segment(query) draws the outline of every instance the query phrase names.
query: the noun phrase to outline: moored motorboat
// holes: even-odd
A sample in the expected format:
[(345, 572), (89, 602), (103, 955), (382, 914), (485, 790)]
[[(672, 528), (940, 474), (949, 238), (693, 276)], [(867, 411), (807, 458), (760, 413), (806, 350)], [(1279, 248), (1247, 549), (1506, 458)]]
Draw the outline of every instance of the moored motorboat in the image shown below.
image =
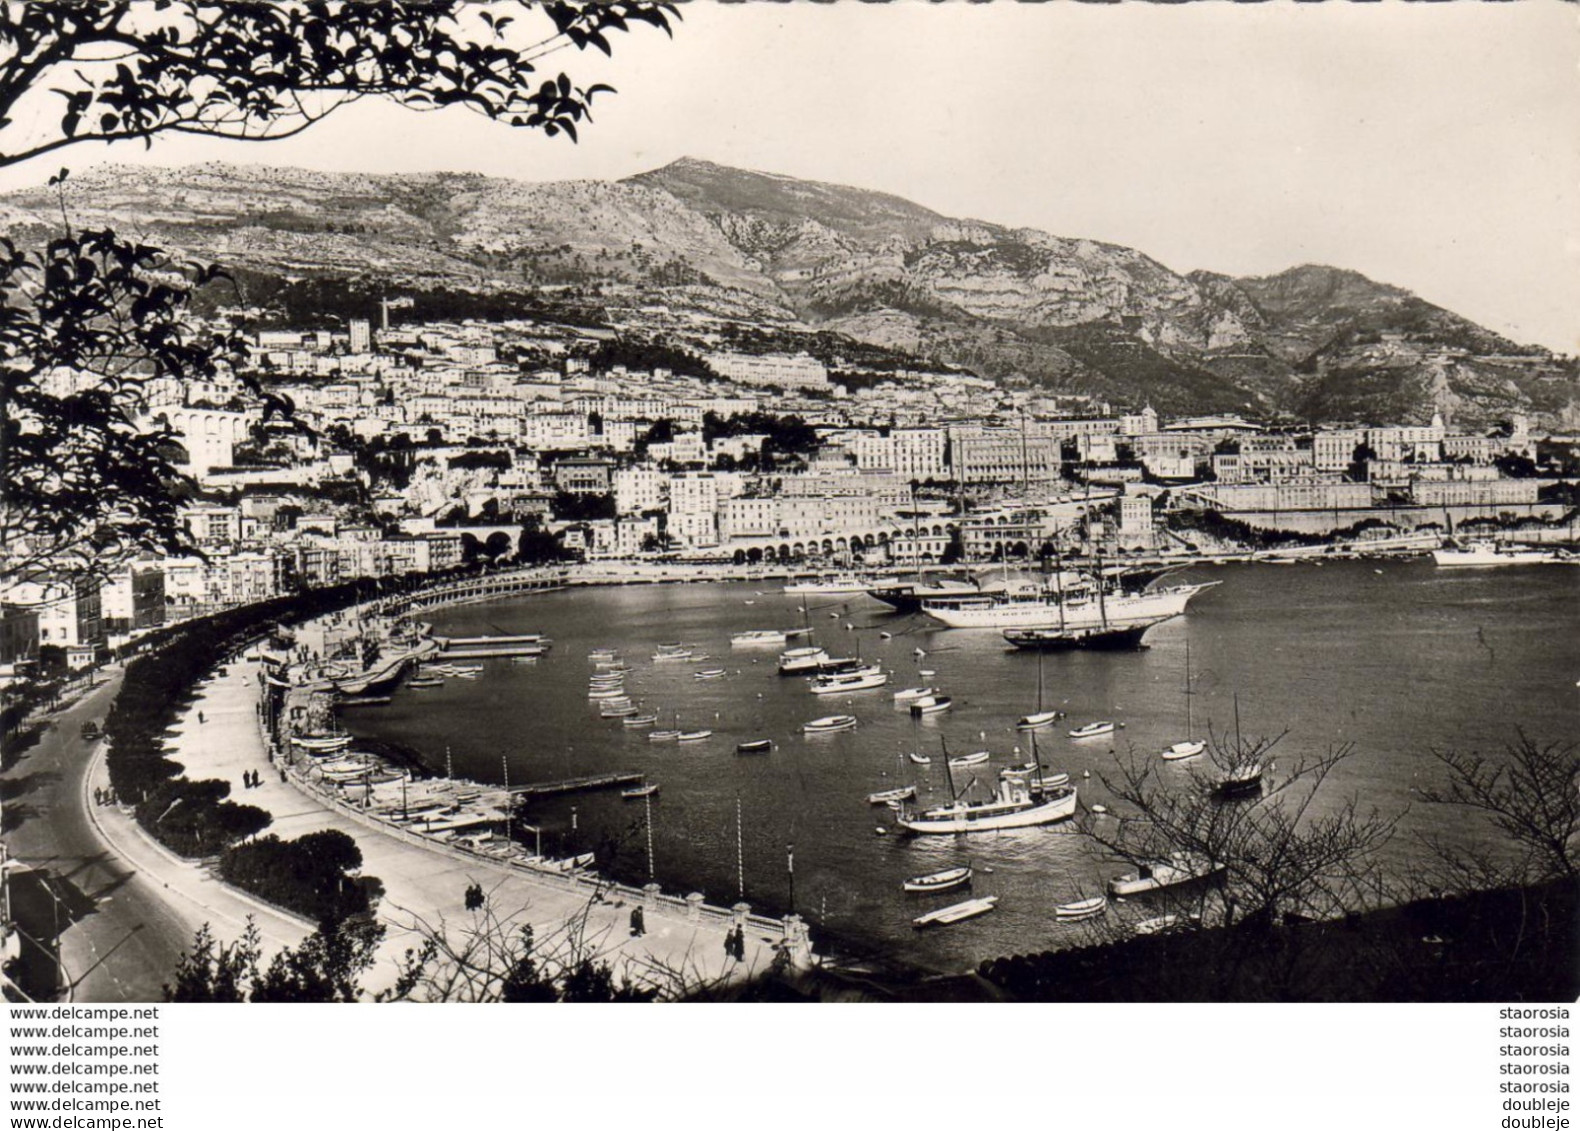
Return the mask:
[(781, 654), (778, 661), (778, 670), (783, 676), (817, 671), (821, 665), (829, 659), (827, 652), (822, 647), (804, 646), (790, 649)]
[(1196, 757), (1204, 752), (1206, 744), (1199, 740), (1188, 740), (1175, 743), (1161, 751), (1162, 760), (1182, 760)]
[(981, 915), (993, 910), (998, 900), (998, 896), (986, 896), (969, 900), (930, 912), (913, 919), (913, 927), (920, 928), (935, 925), (947, 925)]
[(938, 694), (938, 689), (933, 687), (912, 687), (893, 693), (893, 700), (897, 703), (907, 703), (926, 698), (932, 698)]
[(952, 697), (944, 695), (937, 695), (921, 698), (911, 703), (910, 710), (913, 715), (929, 715), (949, 710), (952, 706)]
[(812, 684), (810, 691), (817, 695), (870, 690), (881, 687), (887, 683), (888, 675), (880, 670), (876, 672), (859, 672), (850, 674), (821, 677)]
[(960, 866), (921, 876), (912, 877), (902, 882), (902, 890), (915, 893), (927, 893), (948, 890), (968, 884), (972, 880), (973, 872), (971, 866)]
[(770, 739), (761, 739), (738, 743), (736, 747), (737, 753), (746, 754), (767, 753), (772, 751), (774, 743)]
[(1034, 793), (1030, 785), (1024, 781), (1000, 780), (997, 794), (988, 801), (972, 802), (959, 799), (912, 814), (902, 812), (898, 824), (912, 832), (926, 834), (942, 834), (1032, 827), (1056, 822), (1073, 816), (1077, 803), (1077, 790), (1069, 785), (1044, 793)]
[(733, 634), (730, 639), (732, 646), (782, 645), (788, 636), (784, 630), (754, 630)]
[(818, 718), (807, 723), (802, 728), (804, 733), (809, 734), (829, 733), (852, 729), (857, 725), (857, 720), (854, 716), (844, 715), (836, 715)]
[(683, 743), (703, 741), (711, 737), (713, 732), (707, 729), (701, 729), (693, 731), (682, 731), (676, 736), (678, 741)]
[(1069, 731), (1069, 737), (1076, 739), (1093, 737), (1114, 732), (1116, 728), (1123, 725), (1110, 721), (1097, 721)]
[(1110, 881), (1108, 888), (1112, 896), (1131, 896), (1170, 886), (1207, 878), (1223, 872), (1225, 868), (1198, 854), (1179, 852), (1162, 861), (1154, 861), (1139, 865), (1136, 871), (1125, 874)]
[(991, 758), (990, 752), (984, 750), (949, 758), (948, 763), (951, 768), (964, 768), (985, 763)]

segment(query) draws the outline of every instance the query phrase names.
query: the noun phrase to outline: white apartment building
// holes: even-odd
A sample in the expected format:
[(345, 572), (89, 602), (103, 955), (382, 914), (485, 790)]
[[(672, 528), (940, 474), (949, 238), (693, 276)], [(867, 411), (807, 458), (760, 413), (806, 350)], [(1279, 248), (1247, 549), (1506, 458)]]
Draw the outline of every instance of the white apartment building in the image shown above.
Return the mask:
[(793, 356), (772, 354), (761, 356), (729, 352), (710, 354), (706, 361), (720, 376), (743, 384), (787, 388), (826, 388), (828, 384), (828, 371), (822, 363), (804, 353)]
[(713, 474), (706, 472), (689, 472), (670, 477), (668, 487), (668, 535), (692, 546), (709, 546), (718, 544), (717, 516), (718, 502), (718, 484)]
[(527, 447), (537, 451), (573, 451), (587, 447), (593, 440), (587, 415), (564, 412), (533, 412), (522, 421), (520, 436)]

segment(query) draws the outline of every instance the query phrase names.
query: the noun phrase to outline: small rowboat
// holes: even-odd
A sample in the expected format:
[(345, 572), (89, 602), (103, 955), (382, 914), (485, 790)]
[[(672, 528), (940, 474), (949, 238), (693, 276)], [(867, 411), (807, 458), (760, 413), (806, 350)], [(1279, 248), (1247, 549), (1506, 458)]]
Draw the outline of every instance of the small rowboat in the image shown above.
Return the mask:
[(1133, 926), (1136, 934), (1149, 935), (1170, 931), (1180, 926), (1182, 922), (1181, 917), (1175, 913), (1138, 922)]
[(628, 703), (617, 704), (612, 702), (603, 704), (600, 709), (600, 717), (609, 718), (624, 718), (634, 715), (637, 710), (634, 704)]
[(914, 786), (903, 787), (880, 791), (868, 795), (867, 802), (874, 805), (900, 801), (914, 798), (916, 791)]
[(932, 762), (929, 756), (913, 752), (908, 755), (911, 762), (918, 765), (928, 765)]
[(1196, 740), (1179, 742), (1174, 744), (1162, 751), (1161, 756), (1163, 760), (1181, 760), (1197, 757), (1205, 751), (1205, 742)]
[(692, 650), (688, 650), (676, 652), (662, 652), (656, 653), (652, 656), (652, 660), (656, 662), (683, 660), (689, 660), (693, 659), (693, 655)]
[(970, 900), (933, 911), (913, 919), (913, 926), (919, 929), (932, 925), (946, 925), (981, 915), (993, 910), (998, 900), (998, 896), (987, 896)]
[(1024, 730), (1039, 729), (1050, 725), (1059, 719), (1064, 717), (1064, 713), (1056, 710), (1033, 713), (1021, 718), (1016, 724), (1017, 729)]
[(930, 874), (910, 878), (903, 882), (902, 889), (907, 892), (931, 892), (949, 890), (969, 883), (973, 874), (970, 866), (962, 866)]
[(912, 702), (910, 709), (913, 715), (924, 715), (942, 712), (950, 709), (952, 705), (952, 699), (948, 696), (930, 696)]
[(441, 677), (417, 677), (406, 680), (406, 685), (408, 688), (419, 689), (438, 687), (443, 685), (444, 681)]
[(636, 799), (656, 795), (660, 786), (656, 783), (645, 784), (621, 790), (621, 797), (627, 799)]
[(973, 753), (949, 758), (948, 763), (951, 768), (964, 768), (985, 763), (991, 758), (990, 751), (978, 751)]
[(650, 742), (666, 741), (678, 739), (681, 733), (678, 729), (663, 729), (649, 732), (647, 737)]
[(693, 731), (679, 733), (676, 737), (679, 742), (696, 742), (705, 740), (711, 737), (714, 732), (704, 729)]
[(803, 732), (809, 734), (829, 733), (844, 730), (853, 729), (857, 724), (857, 720), (854, 716), (842, 715), (823, 717), (809, 722), (803, 726)]
[(694, 678), (698, 680), (710, 680), (724, 677), (727, 674), (725, 669), (709, 669), (700, 671), (694, 673)]
[(598, 688), (589, 691), (588, 696), (589, 700), (621, 699), (626, 697), (623, 688), (616, 687)]
[(934, 698), (938, 693), (938, 689), (931, 687), (912, 687), (893, 693), (893, 700), (897, 703), (907, 703), (926, 698)]
[(1074, 921), (1095, 917), (1104, 911), (1107, 905), (1106, 897), (1100, 895), (1057, 906), (1055, 912), (1057, 920)]
[(762, 739), (737, 743), (736, 752), (742, 754), (768, 753), (772, 751), (773, 743), (770, 739)]
[(1100, 721), (1087, 724), (1070, 731), (1069, 736), (1076, 739), (1092, 737), (1110, 733), (1123, 724), (1117, 724), (1111, 721)]
[(646, 715), (638, 715), (627, 717), (623, 719), (623, 726), (630, 728), (637, 728), (654, 725), (657, 721), (657, 715), (651, 714)]

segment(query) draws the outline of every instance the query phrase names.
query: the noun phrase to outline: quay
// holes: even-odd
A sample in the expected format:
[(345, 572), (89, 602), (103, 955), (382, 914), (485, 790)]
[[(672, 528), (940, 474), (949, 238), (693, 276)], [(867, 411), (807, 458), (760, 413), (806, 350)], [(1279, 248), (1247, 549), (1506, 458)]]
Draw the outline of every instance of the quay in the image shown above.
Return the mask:
[(548, 649), (545, 645), (537, 643), (522, 643), (518, 644), (503, 644), (495, 646), (476, 646), (458, 647), (448, 644), (441, 647), (438, 658), (448, 660), (455, 660), (512, 657), (535, 657), (547, 654)]
[(645, 776), (642, 772), (626, 771), (510, 787), (507, 791), (519, 799), (526, 800), (532, 798), (601, 790), (620, 786), (643, 783)]

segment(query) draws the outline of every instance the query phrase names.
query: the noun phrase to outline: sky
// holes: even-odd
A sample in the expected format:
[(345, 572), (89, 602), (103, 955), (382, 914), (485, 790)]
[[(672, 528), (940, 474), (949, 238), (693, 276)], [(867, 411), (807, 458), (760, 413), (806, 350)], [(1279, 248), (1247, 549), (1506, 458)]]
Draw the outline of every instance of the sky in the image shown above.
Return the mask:
[(563, 52), (550, 58), (580, 80), (612, 83), (578, 145), (499, 125), (462, 110), (421, 114), (374, 102), (348, 107), (296, 138), (258, 145), (169, 136), (153, 143), (70, 148), (0, 179), (0, 188), (41, 181), (61, 163), (79, 169), (101, 160), (167, 164), (222, 160), (352, 171), (468, 170), (532, 180), (622, 177), (685, 157), (892, 192), (946, 214), (1128, 244), (1173, 268), (1259, 276), (1311, 261), (1345, 267), (1402, 287), (1517, 339), (1580, 354), (1580, 7), (1548, 0), (1508, 4), (949, 4), (897, 3), (686, 5), (672, 40), (647, 26), (614, 38), (614, 59)]

